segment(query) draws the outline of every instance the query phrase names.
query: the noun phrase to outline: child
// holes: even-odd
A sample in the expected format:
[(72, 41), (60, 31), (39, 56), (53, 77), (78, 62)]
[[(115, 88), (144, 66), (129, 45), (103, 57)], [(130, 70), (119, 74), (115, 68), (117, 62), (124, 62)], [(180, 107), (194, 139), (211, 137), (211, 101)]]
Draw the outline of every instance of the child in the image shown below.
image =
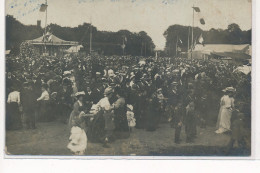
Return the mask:
[(134, 118), (133, 107), (133, 106), (128, 104), (127, 107), (127, 114), (126, 112), (128, 122), (129, 130), (132, 131), (132, 128), (135, 127), (136, 123), (136, 119)]
[(71, 130), (71, 134), (69, 139), (70, 141), (68, 145), (67, 146), (68, 149), (76, 155), (84, 155), (87, 148), (87, 136), (84, 129), (85, 127), (85, 123), (82, 117), (84, 116), (82, 111), (78, 117), (74, 117), (74, 122), (76, 123), (72, 126)]

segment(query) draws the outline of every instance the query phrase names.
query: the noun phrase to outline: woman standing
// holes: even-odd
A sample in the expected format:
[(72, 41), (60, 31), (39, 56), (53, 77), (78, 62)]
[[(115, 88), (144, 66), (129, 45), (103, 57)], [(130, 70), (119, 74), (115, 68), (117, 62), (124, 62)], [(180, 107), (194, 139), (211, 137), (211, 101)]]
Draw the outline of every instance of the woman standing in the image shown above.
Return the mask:
[(112, 111), (112, 107), (109, 100), (110, 99), (112, 98), (114, 90), (110, 87), (109, 87), (105, 89), (104, 94), (104, 98), (101, 99), (97, 104), (97, 105), (102, 112), (103, 112), (104, 122), (104, 147), (109, 147), (108, 144), (112, 139), (113, 133), (113, 131), (115, 127), (113, 119), (114, 119), (114, 115)]
[(39, 111), (39, 115), (38, 120), (44, 122), (50, 121), (49, 108), (49, 98), (50, 100), (49, 94), (47, 90), (48, 89), (48, 85), (47, 84), (43, 84), (41, 88), (42, 92), (41, 96), (36, 100), (40, 103)]
[(235, 91), (236, 90), (232, 87), (228, 87), (222, 91), (226, 93), (225, 94), (221, 99), (220, 103), (220, 107), (217, 124), (217, 130), (214, 132), (218, 134), (219, 134), (223, 133), (227, 131), (230, 131), (231, 121), (232, 112), (234, 108), (234, 101), (233, 94)]
[(116, 90), (116, 95), (117, 99), (115, 103), (113, 103), (115, 118), (114, 117), (115, 127), (115, 131), (122, 132), (124, 132), (129, 131), (127, 118), (126, 113), (127, 110), (126, 109), (125, 99), (123, 98), (123, 94), (122, 90), (118, 90), (120, 89)]
[(83, 99), (85, 95), (85, 92), (83, 91), (81, 92), (77, 92), (75, 95), (77, 99), (78, 100), (74, 103), (72, 112), (71, 112), (69, 120), (69, 127), (70, 129), (77, 124), (76, 123), (78, 117), (81, 112), (82, 110), (83, 112)]
[(7, 113), (6, 120), (6, 126), (7, 130), (16, 130), (22, 128), (21, 116), (19, 111), (20, 99), (20, 92), (16, 91), (13, 87), (12, 89), (12, 92), (9, 93), (7, 103), (7, 110), (6, 115)]

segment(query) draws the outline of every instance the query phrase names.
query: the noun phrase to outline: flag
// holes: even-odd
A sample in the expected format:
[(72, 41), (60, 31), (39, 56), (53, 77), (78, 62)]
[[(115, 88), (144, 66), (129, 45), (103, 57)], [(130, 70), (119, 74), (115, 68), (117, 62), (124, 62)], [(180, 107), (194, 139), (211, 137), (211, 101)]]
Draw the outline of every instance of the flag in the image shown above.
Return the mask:
[(200, 8), (198, 7), (192, 7), (196, 12), (200, 12)]
[(178, 46), (177, 49), (178, 52), (181, 52), (181, 47)]
[(202, 17), (200, 20), (200, 23), (203, 25), (205, 25), (205, 21)]
[(51, 34), (48, 38), (49, 43), (50, 42), (54, 40), (52, 40), (52, 36)]
[(40, 8), (40, 12), (45, 12), (47, 8), (48, 5), (46, 4), (41, 4)]
[(198, 40), (198, 42), (204, 46), (204, 40), (202, 36), (202, 34), (201, 34)]

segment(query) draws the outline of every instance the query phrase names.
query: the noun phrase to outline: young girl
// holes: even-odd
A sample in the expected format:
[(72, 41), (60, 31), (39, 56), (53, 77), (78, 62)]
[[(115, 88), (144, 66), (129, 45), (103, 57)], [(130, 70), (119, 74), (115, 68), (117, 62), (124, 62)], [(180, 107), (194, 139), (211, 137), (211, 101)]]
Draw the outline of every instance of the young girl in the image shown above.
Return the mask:
[(136, 119), (134, 117), (133, 106), (128, 104), (127, 107), (127, 114), (126, 112), (128, 123), (129, 129), (131, 132), (133, 127), (134, 128), (136, 124)]
[(67, 147), (71, 151), (76, 155), (84, 155), (87, 148), (87, 136), (84, 129), (85, 129), (85, 122), (83, 118), (85, 114), (82, 110), (84, 109), (82, 109), (83, 103), (82, 105), (83, 97), (86, 94), (83, 92), (79, 92), (74, 95), (77, 97), (77, 101), (74, 104), (73, 110), (71, 113), (69, 122), (69, 126), (71, 129), (71, 134), (69, 139), (70, 141)]
[(75, 125), (71, 128), (71, 134), (69, 140), (70, 141), (67, 147), (70, 151), (74, 153), (74, 155), (84, 155), (86, 151), (87, 147), (87, 136), (84, 129), (84, 121), (79, 116), (78, 120), (75, 121)]

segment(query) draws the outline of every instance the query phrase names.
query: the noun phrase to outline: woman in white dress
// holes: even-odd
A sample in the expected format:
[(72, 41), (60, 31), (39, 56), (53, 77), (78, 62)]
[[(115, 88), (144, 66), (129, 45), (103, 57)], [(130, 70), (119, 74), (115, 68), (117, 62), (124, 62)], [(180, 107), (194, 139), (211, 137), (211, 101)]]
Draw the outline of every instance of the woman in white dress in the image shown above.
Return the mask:
[(234, 101), (233, 94), (235, 91), (236, 90), (232, 87), (228, 87), (222, 91), (226, 93), (224, 95), (221, 99), (220, 104), (220, 108), (218, 116), (217, 126), (217, 130), (215, 132), (218, 134), (224, 133), (225, 132), (230, 131), (231, 121), (232, 112), (234, 108)]

